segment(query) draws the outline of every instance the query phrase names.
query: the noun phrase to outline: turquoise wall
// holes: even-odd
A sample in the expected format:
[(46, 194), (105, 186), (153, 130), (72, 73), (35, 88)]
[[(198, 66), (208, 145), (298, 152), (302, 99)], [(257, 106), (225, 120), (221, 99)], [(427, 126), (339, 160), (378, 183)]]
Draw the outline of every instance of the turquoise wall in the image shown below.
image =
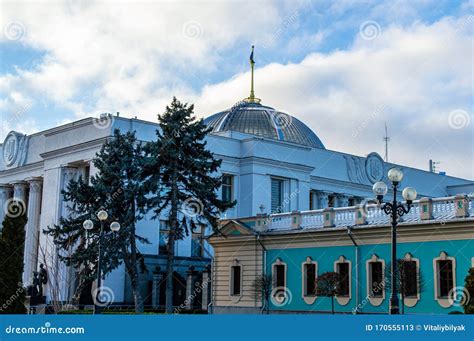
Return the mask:
[[(309, 255), (318, 265), (318, 274), (334, 270), (334, 262), (342, 255), (352, 262), (352, 296), (350, 301), (346, 306), (339, 305), (335, 299), (335, 312), (352, 312), (356, 305), (355, 246), (331, 246), (326, 247), (283, 249), (268, 250), (266, 255), (267, 259), (266, 266), (267, 273), (271, 274), (272, 263), (278, 258), (287, 264), (287, 287), (292, 295), (288, 303), (280, 307), (271, 304), (271, 310), (326, 311), (331, 311), (331, 298), (318, 297), (314, 303), (310, 305), (304, 302), (302, 295), (302, 280), (301, 265)], [(398, 258), (402, 258), (408, 251), (413, 257), (419, 259), (421, 276), (424, 284), (421, 290), (421, 298), (413, 308), (405, 307), (405, 313), (422, 313), (445, 314), (455, 310), (462, 310), (461, 307), (442, 308), (434, 298), (434, 280), (433, 259), (439, 257), (441, 250), (456, 259), (456, 286), (464, 286), (464, 281), (471, 264), (471, 259), (474, 255), (474, 240), (454, 240), (448, 241), (399, 243), (397, 252)], [(386, 267), (390, 262), (390, 244), (380, 244), (376, 245), (359, 245), (359, 273), (360, 287), (359, 294), (361, 303), (367, 297), (366, 262), (374, 254), (385, 261)], [(363, 313), (384, 313), (388, 311), (390, 293), (386, 291), (384, 302), (378, 307), (371, 305), (368, 301), (359, 311)]]

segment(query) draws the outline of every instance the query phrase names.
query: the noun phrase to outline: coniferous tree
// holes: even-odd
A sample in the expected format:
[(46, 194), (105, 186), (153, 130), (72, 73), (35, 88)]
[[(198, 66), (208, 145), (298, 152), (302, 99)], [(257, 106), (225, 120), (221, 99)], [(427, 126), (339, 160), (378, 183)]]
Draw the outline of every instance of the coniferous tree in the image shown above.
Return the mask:
[(464, 313), (467, 314), (474, 314), (474, 267), (471, 267), (468, 272), (468, 274), (465, 279), (465, 284), (463, 293), (462, 293)]
[(0, 292), (0, 313), (5, 314), (26, 314), (26, 309), (24, 304), (26, 294), (22, 282), (22, 277), (24, 265), (23, 261), (24, 255), (25, 230), (24, 229), (27, 221), (26, 214), (18, 216), (6, 216), (3, 222), (3, 227), (0, 233), (0, 283), (2, 286)]
[[(103, 277), (123, 263), (130, 280), (135, 302), (135, 310), (139, 313), (144, 312), (143, 301), (139, 289), (139, 271), (144, 268), (143, 258), (138, 249), (137, 242), (144, 243), (149, 243), (147, 239), (136, 235), (136, 222), (143, 218), (140, 214), (140, 207), (144, 205), (143, 189), (139, 178), (143, 156), (141, 144), (137, 140), (134, 132), (121, 133), (115, 129), (113, 137), (106, 142), (96, 156), (93, 163), (97, 170), (97, 174), (91, 177), (89, 185), (81, 178), (71, 181), (63, 194), (66, 201), (70, 203), (70, 209), (73, 215), (61, 219), (59, 224), (45, 230), (45, 234), (52, 235), (54, 244), (62, 250), (69, 251), (66, 255), (59, 256), (68, 266), (72, 266), (80, 271), (80, 288), (84, 288), (97, 277), (97, 260), (99, 241), (100, 222), (96, 216), (97, 212), (102, 209), (108, 212), (109, 217), (105, 224), (104, 233), (102, 243), (103, 247), (102, 260), (101, 264)], [(94, 221), (94, 228), (90, 231), (86, 232), (82, 224), (87, 219)], [(118, 221), (121, 225), (119, 232), (112, 232), (109, 227), (112, 221)], [(76, 290), (76, 299), (80, 294), (80, 290)]]
[(217, 190), (221, 185), (221, 178), (215, 174), (220, 166), (221, 160), (214, 159), (213, 155), (206, 147), (205, 137), (210, 130), (204, 123), (202, 119), (198, 120), (193, 116), (194, 105), (183, 104), (175, 98), (162, 115), (158, 115), (159, 128), (157, 132), (157, 140), (147, 144), (146, 149), (148, 156), (143, 175), (148, 188), (153, 194), (149, 199), (149, 209), (154, 210), (154, 218), (168, 217), (169, 229), (166, 274), (166, 313), (173, 313), (173, 291), (174, 247), (175, 241), (180, 239), (203, 223), (216, 229), (220, 213), (235, 205), (235, 201), (231, 203), (220, 200), (217, 195)]

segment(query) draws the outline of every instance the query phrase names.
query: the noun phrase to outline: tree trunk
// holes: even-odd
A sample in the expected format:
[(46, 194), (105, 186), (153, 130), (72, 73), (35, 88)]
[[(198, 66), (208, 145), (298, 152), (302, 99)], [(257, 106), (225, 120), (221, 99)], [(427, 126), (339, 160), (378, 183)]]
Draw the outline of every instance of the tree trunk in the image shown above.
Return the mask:
[(166, 307), (165, 312), (169, 314), (173, 313), (173, 281), (174, 259), (174, 251), (175, 235), (177, 228), (178, 219), (177, 218), (178, 202), (177, 194), (178, 196), (177, 175), (177, 167), (176, 162), (173, 162), (173, 169), (172, 186), (171, 201), (170, 222), (171, 224), (169, 232), (168, 245), (168, 250), (166, 272), (166, 287), (165, 291), (166, 295)]
[(131, 262), (131, 270), (132, 270), (129, 274), (130, 276), (132, 289), (134, 297), (135, 309), (135, 313), (143, 313), (144, 309), (143, 300), (140, 293), (139, 284), (139, 276), (137, 260), (137, 252), (135, 230), (135, 219), (136, 213), (135, 204), (135, 200), (133, 197), (132, 206), (132, 214), (133, 220), (130, 227), (131, 228), (130, 235), (130, 240)]
[(333, 315), (334, 313), (334, 296), (331, 296), (331, 311)]

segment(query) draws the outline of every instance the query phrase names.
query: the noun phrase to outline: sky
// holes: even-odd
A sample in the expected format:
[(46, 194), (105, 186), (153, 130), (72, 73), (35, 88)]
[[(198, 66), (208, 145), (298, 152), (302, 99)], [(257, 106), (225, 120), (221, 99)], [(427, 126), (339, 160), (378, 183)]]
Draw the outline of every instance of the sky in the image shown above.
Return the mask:
[(388, 125), (390, 162), (428, 170), (429, 159), (439, 162), (438, 170), (453, 176), (474, 179), (473, 64), (474, 0), (464, 1), (424, 0), (386, 1), (116, 1), (67, 0), (63, 1), (10, 1), (0, 0), (0, 142), (12, 130), (29, 134), (86, 117), (96, 117), (105, 112), (154, 121), (174, 96), (185, 102), (194, 103), (196, 116), (205, 117), (230, 107), (249, 95), (250, 80), (249, 57), (251, 45), (255, 45), (255, 93), (264, 104), (288, 113), (305, 122), (319, 137), (328, 149), (364, 156), (374, 151), (385, 157), (384, 124)]

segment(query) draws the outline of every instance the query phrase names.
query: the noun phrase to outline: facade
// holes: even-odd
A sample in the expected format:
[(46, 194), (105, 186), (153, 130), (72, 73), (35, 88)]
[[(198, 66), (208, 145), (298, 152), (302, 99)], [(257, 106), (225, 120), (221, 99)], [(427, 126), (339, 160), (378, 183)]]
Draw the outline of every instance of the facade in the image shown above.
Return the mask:
[[(231, 219), (222, 221), (221, 230), (209, 238), (215, 252), (213, 271), (213, 312), (218, 313), (260, 313), (268, 311), (272, 313), (331, 313), (331, 299), (327, 297), (318, 297), (315, 286), (318, 276), (327, 272), (338, 272), (344, 280), (341, 291), (335, 298), (335, 311), (341, 313), (388, 313), (390, 292), (391, 228), (389, 217), (374, 204), (349, 207), (270, 215), (263, 214), (243, 219)], [(404, 287), (405, 297), (399, 308), (406, 313), (445, 314), (454, 311), (462, 311), (461, 302), (470, 296), (464, 289), (464, 281), (470, 267), (474, 267), (474, 208), (472, 204), (473, 196), (459, 196), (433, 199), (424, 198), (415, 202), (409, 214), (405, 215), (398, 227), (397, 258), (405, 260), (407, 278)], [(257, 284), (262, 275), (267, 277), (271, 289), (266, 301)]]
[[(434, 198), (472, 192), (474, 188), (472, 181), (384, 162), (378, 154), (373, 152), (364, 157), (327, 150), (316, 134), (303, 123), (292, 116), (262, 105), (255, 99), (237, 103), (230, 109), (209, 117), (205, 122), (214, 129), (207, 137), (207, 147), (223, 162), (220, 170), (224, 178), (221, 194), (224, 200), (237, 200), (237, 205), (225, 213), (223, 218), (245, 221), (244, 217), (254, 217), (258, 214), (267, 214), (349, 207), (361, 203), (373, 196), (371, 188), (374, 182), (385, 179), (388, 169), (398, 166), (406, 175), (401, 187), (414, 186), (421, 197)], [(156, 124), (136, 119), (121, 118), (118, 114), (96, 119), (88, 118), (29, 135), (13, 131), (9, 133), (0, 148), (0, 205), (6, 209), (0, 211), (0, 221), (7, 214), (15, 214), (10, 206), (14, 201), (21, 204), (20, 209), (27, 212), (24, 283), (30, 283), (33, 271), (38, 270), (40, 264), (45, 264), (50, 272), (49, 281), (44, 290), (47, 300), (67, 302), (72, 297), (77, 281), (74, 270), (66, 267), (58, 261), (53, 244), (41, 231), (58, 222), (60, 217), (70, 214), (61, 192), (70, 180), (82, 175), (85, 179), (96, 173), (91, 161), (106, 139), (117, 129), (124, 131), (136, 131), (138, 139), (147, 141), (155, 138)], [(209, 232), (204, 230), (176, 243), (176, 305), (184, 301), (193, 287), (207, 280), (214, 251), (204, 237)], [(145, 255), (148, 272), (141, 274), (142, 294), (147, 305), (156, 306), (163, 304), (162, 279), (166, 256), (162, 247), (166, 240), (166, 223), (145, 218), (137, 225), (137, 232), (150, 240), (151, 244), (139, 245), (140, 252)], [(104, 285), (111, 289), (115, 304), (129, 304), (133, 300), (128, 279), (122, 267), (107, 276)], [(278, 255), (277, 251), (267, 254), (269, 267)], [(196, 300), (196, 305), (207, 306), (209, 298), (203, 297)], [(386, 259), (386, 250), (382, 243), (377, 256)], [(217, 255), (221, 247), (214, 244)], [(249, 265), (249, 269), (257, 270), (256, 265)], [(273, 218), (272, 224), (278, 224)]]

